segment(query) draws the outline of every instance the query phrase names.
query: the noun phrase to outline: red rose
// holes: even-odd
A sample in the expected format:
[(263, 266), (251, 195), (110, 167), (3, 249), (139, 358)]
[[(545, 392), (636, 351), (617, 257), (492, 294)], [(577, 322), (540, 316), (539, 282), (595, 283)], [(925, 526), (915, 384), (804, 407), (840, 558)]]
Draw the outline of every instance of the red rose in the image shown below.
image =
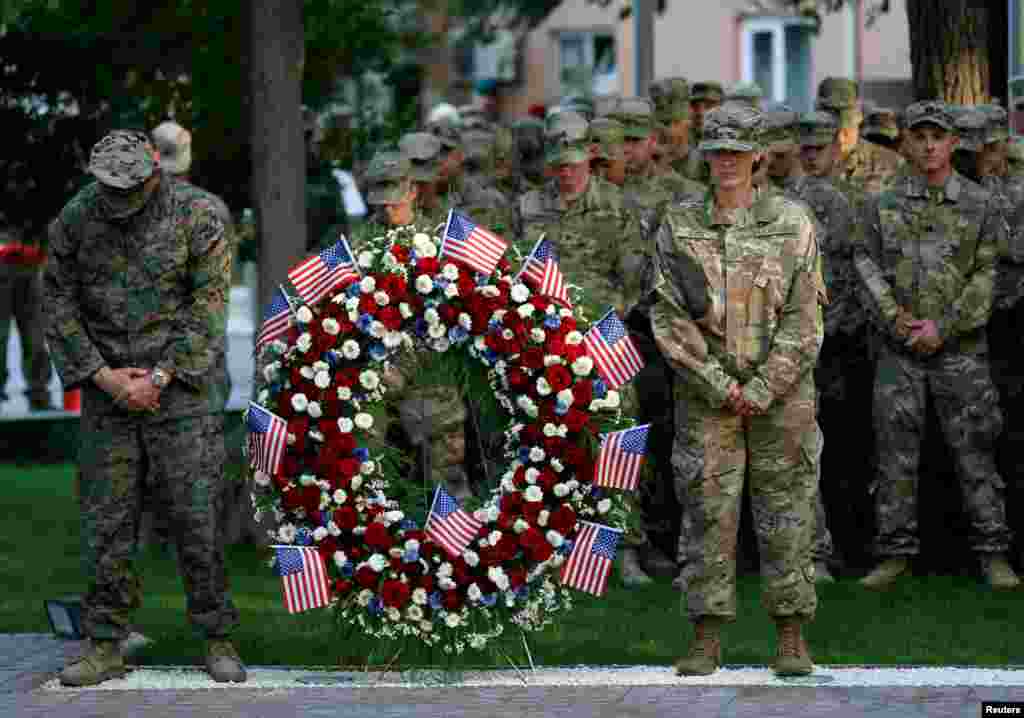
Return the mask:
[(338, 337), (330, 334), (324, 331), (319, 331), (315, 334), (313, 346), (315, 354), (322, 355), (330, 349), (334, 348), (337, 343)]
[(514, 514), (519, 512), (522, 508), (523, 502), (522, 494), (518, 492), (511, 492), (503, 495), (500, 500), (500, 509), (502, 513), (510, 513)]
[(341, 456), (350, 456), (354, 452), (357, 447), (356, 441), (354, 437), (351, 433), (340, 433), (332, 444), (332, 448)]
[[(310, 426), (310, 420), (305, 416), (297, 416), (288, 421), (287, 432), (295, 435), (297, 440), (301, 438), (304, 439), (308, 433)], [(300, 452), (301, 452), (301, 449), (295, 449)]]
[(383, 602), (386, 606), (400, 609), (408, 603), (411, 594), (411, 590), (407, 584), (397, 580), (386, 580), (381, 590), (381, 597)]
[(442, 604), (445, 609), (449, 611), (458, 611), (462, 605), (462, 600), (457, 591), (455, 590), (444, 591), (442, 598)]
[(418, 258), (416, 267), (417, 273), (421, 274), (436, 275), (440, 270), (440, 265), (438, 260), (433, 257), (427, 257), (423, 258)]
[(346, 458), (338, 462), (338, 471), (343, 477), (351, 479), (360, 472), (360, 463), (358, 459), (352, 458)]
[(348, 506), (344, 506), (335, 510), (333, 514), (333, 520), (338, 527), (344, 530), (352, 530), (358, 523), (358, 516), (356, 510), (352, 507)]
[(402, 299), (407, 290), (407, 283), (404, 278), (396, 274), (388, 274), (383, 276), (378, 284), (379, 288), (388, 294), (393, 303), (396, 303)]
[(509, 261), (506, 257), (502, 256), (499, 260), (497, 265), (497, 269), (503, 274), (507, 273), (511, 266)]
[(530, 559), (537, 562), (542, 562), (547, 560), (553, 554), (554, 550), (551, 544), (544, 540), (544, 541), (527, 549), (527, 553)]
[(335, 581), (335, 592), (339, 594), (344, 594), (349, 592), (352, 588), (354, 584), (351, 580), (347, 579), (339, 579)]
[(423, 575), (418, 578), (417, 581), (419, 587), (425, 590), (428, 594), (432, 592), (434, 588), (434, 580), (433, 576), (429, 575)]
[(534, 294), (528, 301), (541, 315), (545, 314), (547, 309), (550, 304), (550, 300), (546, 297), (542, 295)]
[(589, 380), (581, 380), (572, 387), (572, 391), (574, 398), (574, 404), (580, 407), (588, 408), (593, 399), (593, 383)]
[(536, 370), (543, 368), (543, 351), (537, 347), (531, 347), (522, 352), (520, 359), (521, 363), (527, 368)]
[(493, 547), (481, 547), (478, 552), (480, 563), (483, 567), (497, 566), (502, 563), (502, 558)]
[(572, 508), (564, 504), (551, 514), (548, 520), (548, 527), (564, 536), (576, 525), (576, 515)]
[(369, 294), (362, 294), (359, 299), (358, 304), (358, 310), (359, 314), (369, 314), (373, 315), (377, 311), (378, 306), (371, 293)]
[(585, 350), (582, 344), (570, 345), (572, 344), (566, 344), (563, 350), (562, 354), (569, 365), (585, 354)]
[(364, 540), (368, 546), (382, 551), (386, 551), (392, 547), (394, 543), (393, 539), (385, 526), (377, 521), (368, 525), (364, 536)]
[(317, 545), (317, 549), (320, 554), (329, 566), (333, 556), (333, 555), (338, 549), (338, 543), (336, 538), (332, 536), (325, 536)]
[(495, 549), (503, 562), (511, 560), (515, 557), (519, 549), (519, 544), (516, 537), (512, 534), (508, 533), (503, 533), (496, 546)]
[(422, 573), (423, 569), (422, 565), (418, 562), (406, 563), (402, 563), (399, 570), (403, 573), (410, 577), (414, 577), (418, 576)]
[(425, 560), (429, 561), (434, 555), (438, 553), (438, 547), (432, 542), (428, 542), (421, 540), (419, 555)]
[(518, 368), (513, 368), (507, 372), (506, 377), (508, 381), (510, 389), (517, 390), (521, 390), (526, 387), (529, 381), (527, 374)]
[(279, 474), (273, 477), (273, 482), (275, 486), (278, 490), (283, 492), (290, 484), (289, 479), (285, 476)]
[(437, 308), (438, 313), (442, 321), (447, 325), (452, 325), (456, 323), (458, 315), (458, 310), (454, 308), (451, 304), (443, 304)]
[(297, 488), (292, 488), (287, 491), (283, 492), (282, 499), (283, 504), (286, 510), (290, 511), (294, 511), (303, 506), (303, 500), (302, 491)]
[(510, 586), (513, 590), (518, 588), (526, 583), (526, 577), (527, 573), (524, 567), (512, 567), (506, 569), (506, 574), (509, 579)]
[(402, 318), (398, 309), (392, 306), (387, 306), (382, 309), (378, 315), (379, 320), (383, 323), (386, 328), (391, 331), (396, 331), (400, 329), (402, 324)]
[(364, 551), (357, 546), (353, 546), (348, 550), (349, 558), (354, 561), (355, 561), (361, 558)]
[(533, 526), (532, 525), (519, 535), (519, 542), (522, 547), (528, 551), (541, 543), (547, 543), (545, 537), (538, 529)]
[(409, 261), (409, 248), (397, 244), (393, 244), (390, 249), (391, 254), (393, 255), (398, 262), (403, 264)]
[(562, 417), (562, 421), (567, 427), (570, 432), (577, 432), (582, 431), (589, 418), (589, 414), (571, 407), (566, 414)]
[(561, 365), (551, 365), (545, 371), (545, 376), (554, 393), (559, 392), (569, 387), (572, 383), (572, 376), (569, 370), (565, 367)]
[(497, 524), (498, 528), (506, 531), (511, 530), (517, 518), (517, 515), (512, 513), (502, 512), (499, 516)]
[(551, 423), (558, 423), (559, 420), (555, 411), (556, 407), (556, 401), (553, 397), (553, 395), (549, 395), (549, 398), (543, 400), (538, 407), (538, 419), (542, 424)]
[(537, 484), (546, 492), (552, 492), (555, 484), (559, 483), (558, 477), (550, 468), (546, 468), (541, 471)]
[(277, 398), (277, 414), (287, 421), (294, 415), (294, 410), (291, 401), (292, 393), (288, 391), (282, 391)]
[(460, 297), (467, 298), (474, 294), (476, 285), (471, 276), (467, 273), (460, 273), (457, 283)]
[(537, 502), (525, 502), (523, 506), (523, 518), (528, 522), (532, 524), (538, 524), (539, 512), (545, 508), (542, 500)]
[(564, 339), (558, 335), (549, 335), (545, 345), (547, 354), (551, 355), (560, 356), (563, 354), (565, 347)]
[(401, 570), (403, 564), (401, 557), (391, 557), (389, 560), (389, 565), (392, 570), (397, 572)]
[(377, 586), (379, 576), (369, 565), (364, 565), (356, 570), (355, 575), (356, 582), (363, 588), (372, 589)]
[(520, 442), (522, 446), (531, 446), (539, 444), (543, 438), (542, 426), (535, 424), (529, 424), (531, 425), (526, 425), (520, 433)]
[(290, 477), (298, 475), (301, 471), (301, 464), (299, 459), (295, 455), (286, 454), (282, 462), (281, 473), (284, 477)]
[(335, 381), (338, 386), (345, 387), (351, 387), (358, 383), (360, 371), (357, 367), (347, 367), (335, 373)]

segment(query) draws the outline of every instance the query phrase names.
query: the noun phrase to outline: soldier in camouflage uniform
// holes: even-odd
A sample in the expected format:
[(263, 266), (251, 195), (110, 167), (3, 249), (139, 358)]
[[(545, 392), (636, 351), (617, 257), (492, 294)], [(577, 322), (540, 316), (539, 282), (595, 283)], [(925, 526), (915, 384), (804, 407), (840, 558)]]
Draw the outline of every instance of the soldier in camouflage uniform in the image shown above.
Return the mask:
[(391, 150), (377, 151), (363, 176), (366, 186), (366, 201), (372, 211), (372, 221), (363, 228), (360, 237), (372, 237), (380, 234), (388, 228), (413, 224), (426, 226), (426, 222), (418, 208), (418, 182), (413, 178), (425, 176), (422, 167), (416, 170), (405, 154)]
[(690, 95), (691, 123), (690, 149), (686, 166), (682, 174), (693, 180), (708, 184), (709, 180), (709, 171), (699, 147), (703, 125), (703, 118), (708, 112), (721, 105), (724, 94), (723, 88), (720, 84), (712, 82), (700, 82), (692, 85)]
[(544, 144), (545, 126), (543, 122), (531, 117), (516, 121), (512, 126), (514, 149), (514, 175), (519, 186), (515, 199), (519, 199), (523, 195), (530, 191), (540, 189), (546, 182), (545, 171), (546, 165)]
[(863, 116), (858, 103), (859, 87), (852, 79), (828, 77), (819, 86), (816, 108), (834, 113), (838, 118), (840, 155), (835, 168), (833, 178), (839, 188), (845, 191), (843, 184), (851, 185), (868, 194), (876, 194), (886, 187), (892, 178), (904, 168), (906, 163), (899, 154), (861, 138), (860, 131)]
[(862, 129), (862, 134), (865, 139), (895, 152), (899, 153), (901, 145), (901, 129), (899, 125), (898, 113), (893, 109), (882, 107), (875, 107), (866, 113)]
[[(828, 181), (829, 167), (825, 165), (816, 176), (803, 175), (789, 186), (785, 195), (802, 202), (811, 210), (816, 227), (829, 303), (825, 310), (825, 339), (814, 371), (819, 397), (819, 420), (825, 437), (833, 436), (829, 451), (824, 457), (830, 466), (819, 465), (819, 470), (830, 482), (830, 493), (847, 486), (835, 483), (837, 477), (870, 475), (870, 463), (863, 460), (871, 452), (864, 449), (871, 444), (870, 403), (863, 398), (870, 395), (870, 365), (861, 336), (864, 328), (863, 313), (858, 302), (852, 256), (855, 215), (849, 201)], [(801, 115), (797, 124), (797, 139), (801, 153), (814, 154), (830, 151), (835, 157), (837, 125), (831, 113), (818, 111)], [(829, 566), (835, 556), (821, 489), (819, 484), (813, 552), (816, 582), (833, 582)], [(848, 391), (847, 381), (856, 383), (857, 391)], [(854, 420), (853, 416), (863, 416), (863, 421)], [(845, 496), (838, 503), (846, 505)]]
[(690, 99), (689, 84), (685, 77), (674, 77), (664, 79), (651, 85), (649, 91), (655, 110), (655, 122), (660, 127), (658, 144), (664, 156), (662, 163), (680, 175), (686, 175), (690, 152), (693, 148), (691, 144)]
[(103, 138), (92, 150), (89, 168), (98, 181), (85, 187), (65, 207), (50, 227), (50, 254), (44, 282), (51, 312), (46, 335), (65, 388), (83, 388), (80, 455), (83, 565), (89, 579), (81, 623), (92, 644), (83, 658), (65, 668), (59, 677), (64, 685), (89, 685), (126, 673), (118, 642), (128, 635), (131, 612), (141, 603), (141, 583), (130, 567), (135, 550), (140, 494), (146, 484), (155, 488), (172, 518), (191, 625), (206, 638), (206, 669), (216, 681), (245, 681), (245, 670), (228, 637), (238, 624), (238, 613), (228, 597), (223, 548), (216, 523), (224, 478), (223, 398), (213, 368), (225, 344), (226, 304), (230, 278), (230, 248), (213, 204), (183, 184), (162, 179), (149, 138), (142, 133), (117, 131)]
[(513, 199), (505, 194), (497, 188), (494, 175), (495, 167), (495, 133), (478, 130), (470, 130), (462, 133), (465, 173), (464, 190), (459, 208), (463, 212), (475, 222), (502, 236), (513, 237), (517, 230), (517, 214)]
[(450, 209), (461, 206), (464, 200), (465, 189), (464, 162), (465, 156), (462, 147), (460, 129), (458, 123), (452, 120), (445, 120), (428, 125), (426, 130), (436, 136), (441, 142), (440, 161), (438, 176), (436, 181), (437, 203), (435, 209), (424, 212), (428, 219), (440, 223), (444, 222)]
[(972, 531), (969, 542), (978, 554), (986, 581), (996, 589), (1014, 588), (1020, 583), (1004, 556), (1012, 539), (1005, 515), (1003, 483), (995, 464), (994, 447), (1003, 424), (996, 390), (988, 371), (986, 327), (992, 309), (998, 249), (1006, 234), (1006, 225), (991, 194), (952, 170), (951, 158), (958, 139), (950, 112), (943, 103), (931, 101), (913, 104), (905, 112), (906, 137), (915, 161), (914, 171), (867, 204), (861, 222), (864, 238), (855, 245), (855, 266), (861, 280), (866, 305), (886, 342), (879, 351), (874, 396), (878, 472), (875, 490), (877, 529), (875, 552), (884, 559), (861, 583), (868, 588), (885, 588), (909, 569), (908, 559), (919, 553), (917, 526), (917, 484), (928, 401), (932, 401), (944, 435), (954, 455)]
[(320, 127), (314, 113), (308, 108), (303, 108), (305, 128), (304, 136), (306, 147), (306, 181), (305, 188), (307, 231), (306, 252), (310, 254), (320, 251), (335, 244), (340, 236), (349, 234), (348, 217), (339, 185), (333, 174), (333, 169), (320, 153)]
[[(444, 221), (449, 208), (444, 206), (438, 194), (438, 181), (442, 171), (442, 145), (439, 137), (429, 132), (414, 132), (403, 135), (399, 142), (399, 150), (402, 156), (408, 163), (408, 176), (412, 181), (416, 194), (415, 206), (417, 217), (422, 217), (425, 224), (435, 225)], [(387, 169), (385, 178), (393, 184), (397, 180), (392, 169)], [(392, 163), (387, 166), (391, 168), (397, 166)]]
[(597, 117), (590, 125), (591, 151), (591, 164), (594, 174), (611, 183), (620, 187), (624, 186), (626, 179), (626, 160), (624, 146), (625, 141), (624, 126), (617, 120), (607, 117)]
[(785, 191), (790, 189), (803, 178), (804, 173), (799, 158), (799, 146), (797, 142), (797, 114), (787, 108), (765, 113), (763, 142), (767, 153), (765, 177), (768, 183), (780, 190)]
[(726, 104), (707, 115), (701, 149), (708, 155), (713, 177), (713, 195), (684, 200), (667, 209), (654, 241), (650, 318), (657, 344), (676, 373), (675, 392), (679, 411), (685, 412), (673, 449), (673, 467), (686, 488), (684, 528), (694, 552), (684, 563), (686, 610), (697, 631), (689, 655), (675, 664), (679, 675), (709, 675), (721, 664), (720, 627), (736, 615), (735, 581), (737, 536), (743, 485), (749, 475), (754, 522), (760, 548), (763, 586), (762, 602), (778, 626), (778, 652), (772, 668), (781, 675), (808, 674), (813, 668), (802, 634), (802, 624), (814, 618), (816, 597), (810, 551), (817, 486), (816, 460), (819, 432), (816, 421), (813, 369), (823, 337), (822, 305), (826, 300), (813, 222), (800, 204), (752, 185), (753, 166), (760, 158), (761, 113), (745, 104)]
[(725, 98), (727, 102), (741, 103), (746, 104), (755, 109), (761, 110), (763, 97), (763, 90), (757, 83), (751, 82), (741, 82), (733, 86), (727, 94)]

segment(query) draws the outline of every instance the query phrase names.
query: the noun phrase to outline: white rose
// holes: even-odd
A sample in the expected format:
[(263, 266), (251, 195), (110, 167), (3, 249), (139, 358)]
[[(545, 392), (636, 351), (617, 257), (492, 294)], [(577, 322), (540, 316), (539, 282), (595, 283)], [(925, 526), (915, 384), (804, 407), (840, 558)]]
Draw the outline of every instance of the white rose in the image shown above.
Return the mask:
[(364, 412), (360, 412), (355, 417), (355, 426), (363, 430), (369, 430), (373, 425), (374, 421), (373, 416)]
[(374, 321), (370, 323), (369, 331), (370, 335), (376, 338), (382, 338), (387, 331), (386, 326), (382, 322), (378, 321)]
[(374, 259), (374, 254), (369, 251), (363, 251), (358, 254), (358, 262), (361, 267), (365, 268), (369, 268), (372, 266)]
[(610, 409), (614, 409), (618, 408), (621, 402), (619, 392), (615, 390), (609, 390), (603, 401), (606, 407)]
[(419, 251), (419, 247), (432, 244), (430, 236), (424, 233), (420, 232), (415, 234), (412, 239), (412, 242), (415, 248)]
[(439, 339), (443, 337), (447, 334), (447, 329), (443, 324), (439, 323), (428, 326), (428, 334), (431, 338), (435, 339)]
[(346, 359), (353, 360), (359, 357), (361, 350), (360, 346), (356, 340), (349, 339), (344, 341), (341, 348), (342, 354)]
[(357, 595), (357, 601), (361, 606), (366, 607), (373, 598), (373, 593), (368, 589), (364, 589)]
[(585, 376), (589, 375), (593, 368), (593, 360), (588, 356), (584, 355), (576, 359), (573, 363), (571, 368), (577, 376)]
[(413, 591), (412, 595), (412, 599), (413, 603), (417, 605), (422, 606), (427, 604), (429, 599), (426, 590), (422, 588), (418, 588)]
[(499, 542), (503, 534), (499, 531), (495, 530), (488, 535), (488, 541), (491, 546), (496, 546)]
[(309, 307), (304, 305), (297, 310), (296, 315), (297, 321), (304, 324), (307, 324), (313, 320), (313, 314)]
[(530, 460), (534, 462), (540, 462), (545, 458), (545, 454), (544, 450), (538, 447), (533, 447), (530, 449), (529, 456)]
[[(491, 505), (487, 507), (487, 520), (490, 522), (495, 522), (499, 519), (500, 515), (500, 508), (496, 505)], [(493, 537), (495, 533), (499, 532), (495, 532), (490, 535)]]
[(535, 309), (533, 305), (529, 303), (525, 303), (518, 307), (517, 312), (519, 316), (523, 318), (527, 318), (531, 316)]
[(294, 542), (296, 531), (295, 525), (290, 524), (284, 524), (278, 530), (278, 538), (281, 543), (290, 544)]
[(426, 309), (424, 313), (424, 319), (428, 325), (434, 325), (440, 322), (440, 316), (438, 312), (435, 308), (431, 307)]
[(403, 334), (398, 331), (388, 331), (383, 338), (383, 342), (386, 348), (393, 349), (401, 345), (403, 341)]
[(316, 372), (312, 366), (304, 366), (300, 368), (300, 374), (304, 379), (311, 380), (315, 377)]
[(314, 541), (319, 542), (323, 540), (328, 534), (327, 528), (322, 526), (314, 530), (313, 535)]
[(291, 399), (291, 403), (294, 410), (299, 413), (305, 412), (309, 403), (307, 398), (304, 394), (298, 393), (300, 394), (294, 394)]
[(559, 483), (554, 486), (553, 491), (556, 497), (562, 498), (568, 495), (571, 491), (568, 486), (564, 483)]
[(546, 396), (551, 394), (552, 388), (545, 378), (543, 376), (538, 378), (536, 383), (537, 391), (540, 396)]
[(384, 513), (386, 525), (389, 525), (401, 521), (404, 517), (404, 513), (399, 510), (393, 510)]
[(530, 335), (531, 341), (538, 344), (542, 344), (545, 340), (546, 334), (544, 330), (539, 328), (532, 328)]
[(418, 292), (425, 295), (431, 293), (434, 287), (434, 282), (427, 274), (422, 274), (415, 280), (415, 287)]
[(446, 562), (441, 564), (438, 569), (437, 572), (438, 577), (450, 577), (453, 572), (453, 566), (448, 562)]
[(380, 554), (374, 553), (367, 562), (371, 569), (378, 573), (384, 570), (389, 564), (388, 559)]
[(339, 387), (337, 391), (337, 396), (339, 400), (346, 401), (350, 400), (352, 396), (350, 387)]
[(341, 417), (337, 420), (337, 424), (340, 432), (345, 433), (350, 433), (353, 429), (353, 423), (351, 419), (347, 417)]
[(555, 548), (560, 547), (564, 541), (563, 536), (559, 533), (553, 530), (549, 530), (546, 534), (546, 538), (549, 544)]
[(512, 330), (508, 329), (502, 329), (502, 338), (506, 340), (510, 340), (514, 338), (516, 334)]
[(447, 627), (451, 628), (455, 628), (461, 625), (462, 621), (461, 617), (457, 614), (453, 613), (448, 613), (445, 617), (445, 623)]
[(504, 591), (509, 588), (509, 579), (502, 568), (497, 566), (494, 566), (488, 569), (488, 577), (500, 590)]
[(485, 286), (481, 287), (477, 290), (482, 294), (487, 297), (495, 297), (499, 295), (500, 291), (497, 287), (490, 285)]
[(547, 510), (542, 510), (538, 515), (538, 525), (543, 527), (546, 526), (550, 516), (550, 512)]
[(351, 297), (345, 300), (345, 305), (346, 309), (350, 312), (358, 310), (359, 302), (360, 301), (358, 297)]
[(564, 389), (559, 392), (556, 396), (557, 400), (566, 406), (571, 406), (574, 400), (574, 396), (573, 392), (569, 389)]
[(442, 590), (451, 590), (456, 587), (456, 583), (451, 578), (447, 577), (439, 577), (437, 586)]
[(453, 282), (444, 287), (444, 293), (445, 297), (450, 299), (455, 297), (459, 295), (458, 285)]
[(520, 534), (526, 531), (529, 527), (529, 523), (522, 518), (518, 518), (513, 525), (513, 530), (516, 534)]
[(442, 275), (447, 279), (451, 281), (457, 280), (459, 276), (459, 271), (457, 266), (451, 263), (446, 263), (442, 269)]
[(362, 478), (357, 475), (352, 478), (350, 482), (350, 486), (351, 490), (356, 491), (360, 488), (363, 482)]
[(511, 477), (504, 477), (501, 481), (501, 486), (504, 493), (511, 493), (517, 490)]
[(552, 355), (545, 355), (543, 361), (545, 367), (563, 364), (563, 360), (560, 356)]
[(433, 258), (437, 256), (438, 252), (437, 246), (431, 241), (424, 245), (420, 251), (418, 252), (421, 256), (429, 258)]
[(565, 340), (567, 344), (572, 345), (578, 345), (582, 343), (584, 336), (581, 332), (575, 330), (567, 333)]
[(412, 317), (413, 313), (412, 309), (408, 303), (403, 302), (399, 304), (399, 313), (403, 319), (408, 319)]
[(470, 638), (470, 646), (475, 650), (481, 650), (486, 644), (486, 637), (480, 634), (473, 634)]
[(347, 499), (347, 494), (344, 490), (339, 488), (340, 489), (335, 490), (332, 496), (334, 502), (339, 505), (344, 504)]
[(369, 475), (373, 474), (376, 470), (376, 463), (372, 461), (361, 462), (360, 471), (362, 474)]
[(550, 459), (550, 464), (552, 468), (556, 473), (560, 473), (564, 470), (564, 466), (562, 462), (556, 458)]
[(528, 484), (535, 484), (541, 473), (535, 468), (531, 467), (525, 471), (525, 479)]
[[(315, 441), (322, 442), (324, 438), (323, 434), (317, 430), (313, 429), (309, 433), (310, 438)], [(314, 403), (312, 401), (310, 405), (312, 407)]]
[(329, 521), (327, 526), (328, 532), (331, 536), (337, 537), (341, 534), (341, 530), (339, 526), (333, 521)]
[(467, 595), (470, 600), (474, 602), (479, 602), (482, 597), (482, 591), (476, 583), (472, 583), (467, 591)]
[(390, 300), (389, 296), (386, 292), (380, 291), (374, 292), (374, 299), (376, 303), (380, 306), (385, 306), (389, 304)]
[(365, 276), (360, 283), (360, 291), (365, 294), (372, 294), (376, 288), (376, 280), (371, 276)]
[(254, 480), (257, 485), (264, 487), (268, 486), (271, 482), (271, 476), (261, 471), (256, 471), (254, 475)]
[(393, 622), (398, 622), (401, 618), (401, 613), (399, 609), (394, 607), (389, 607), (386, 611), (387, 618)]
[(320, 389), (325, 389), (329, 387), (331, 382), (331, 377), (329, 371), (319, 371), (314, 377), (314, 384)]
[(329, 317), (323, 320), (322, 325), (323, 330), (328, 334), (332, 336), (337, 336), (340, 332), (340, 325), (334, 317)]
[(522, 303), (527, 301), (531, 293), (527, 286), (521, 283), (518, 283), (511, 288), (511, 298), (517, 303)]
[(333, 555), (333, 559), (336, 566), (340, 569), (347, 563), (348, 559), (346, 555), (343, 551), (336, 551)]
[(272, 383), (277, 377), (281, 364), (278, 360), (265, 365), (263, 372), (265, 380), (269, 383)]
[(538, 412), (538, 408), (530, 398), (526, 395), (522, 395), (517, 398), (517, 404), (521, 410), (523, 410), (526, 415), (532, 418), (537, 416)]
[(316, 419), (322, 417), (322, 409), (319, 403), (314, 401), (310, 401), (307, 406), (307, 412), (310, 417)]
[(527, 502), (537, 502), (543, 500), (543, 492), (541, 488), (535, 485), (533, 485), (526, 488), (524, 492), (524, 497)]
[(360, 384), (366, 389), (370, 391), (374, 390), (379, 386), (380, 380), (379, 375), (374, 370), (368, 370), (360, 373)]
[(499, 309), (494, 311), (491, 317), (491, 320), (501, 322), (506, 313), (506, 310), (502, 309)]
[(611, 506), (611, 499), (606, 498), (599, 501), (597, 505), (597, 509), (600, 514), (605, 514), (610, 510)]
[(307, 332), (303, 332), (298, 338), (296, 342), (297, 347), (301, 353), (305, 353), (309, 351), (312, 346), (313, 340), (311, 334)]

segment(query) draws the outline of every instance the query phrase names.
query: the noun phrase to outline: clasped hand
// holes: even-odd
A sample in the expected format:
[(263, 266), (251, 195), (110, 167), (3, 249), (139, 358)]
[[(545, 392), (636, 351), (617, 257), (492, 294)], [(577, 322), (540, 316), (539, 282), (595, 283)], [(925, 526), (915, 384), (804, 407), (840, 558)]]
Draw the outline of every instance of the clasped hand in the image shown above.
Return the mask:
[(944, 342), (939, 332), (937, 323), (933, 320), (922, 320), (916, 319), (900, 308), (896, 318), (896, 335), (904, 340), (905, 346), (921, 356), (930, 356), (939, 350)]
[(744, 398), (744, 394), (743, 387), (736, 383), (730, 390), (727, 399), (727, 404), (733, 412), (742, 417), (748, 418), (762, 413), (759, 408)]
[(150, 379), (148, 370), (135, 367), (126, 367), (118, 369), (109, 369), (97, 376), (96, 384), (111, 396), (118, 407), (134, 412), (143, 411), (155, 412), (159, 409), (160, 389), (153, 385)]

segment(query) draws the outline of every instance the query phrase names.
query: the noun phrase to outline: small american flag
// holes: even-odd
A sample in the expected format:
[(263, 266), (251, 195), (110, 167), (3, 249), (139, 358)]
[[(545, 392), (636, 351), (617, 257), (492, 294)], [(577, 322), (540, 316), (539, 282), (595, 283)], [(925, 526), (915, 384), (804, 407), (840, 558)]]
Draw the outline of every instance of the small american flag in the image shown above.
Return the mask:
[(637, 487), (639, 472), (646, 453), (647, 440), (650, 424), (640, 426), (604, 435), (597, 462), (594, 485), (615, 489), (633, 490)]
[(577, 535), (572, 551), (561, 572), (561, 580), (563, 585), (598, 596), (603, 595), (606, 590), (617, 546), (622, 534), (620, 530), (588, 522), (581, 522), (582, 527)]
[(538, 242), (526, 260), (520, 273), (525, 282), (529, 284), (541, 295), (550, 297), (568, 308), (572, 308), (563, 274), (560, 270), (556, 251), (552, 241), (542, 238)]
[(288, 277), (298, 293), (307, 304), (314, 304), (332, 289), (347, 278), (359, 276), (346, 241), (343, 236), (333, 247), (328, 248), (296, 265), (288, 273)]
[(280, 287), (274, 291), (264, 315), (264, 322), (257, 338), (255, 347), (257, 352), (266, 344), (285, 334), (294, 323), (294, 320), (289, 302), (283, 291)]
[(444, 233), (442, 244), (439, 256), (447, 254), (454, 259), (461, 261), (476, 271), (487, 275), (491, 275), (507, 248), (507, 243), (497, 235), (474, 223), (467, 217), (454, 210), (450, 210)]
[(285, 448), (287, 437), (287, 424), (282, 418), (268, 411), (254, 402), (250, 402), (246, 420), (248, 432), (248, 448), (250, 465), (255, 469), (271, 476), (276, 475)]
[(276, 571), (282, 579), (284, 606), (289, 613), (297, 613), (327, 605), (329, 601), (329, 588), (325, 565), (320, 553), (313, 547), (276, 546)]
[(629, 335), (626, 327), (613, 311), (610, 311), (588, 331), (584, 338), (584, 347), (593, 359), (601, 376), (613, 390), (630, 381), (644, 365), (643, 359)]
[(425, 530), (426, 536), (442, 546), (451, 557), (455, 558), (461, 555), (482, 525), (480, 521), (459, 507), (458, 502), (446, 492), (443, 487), (438, 485)]

